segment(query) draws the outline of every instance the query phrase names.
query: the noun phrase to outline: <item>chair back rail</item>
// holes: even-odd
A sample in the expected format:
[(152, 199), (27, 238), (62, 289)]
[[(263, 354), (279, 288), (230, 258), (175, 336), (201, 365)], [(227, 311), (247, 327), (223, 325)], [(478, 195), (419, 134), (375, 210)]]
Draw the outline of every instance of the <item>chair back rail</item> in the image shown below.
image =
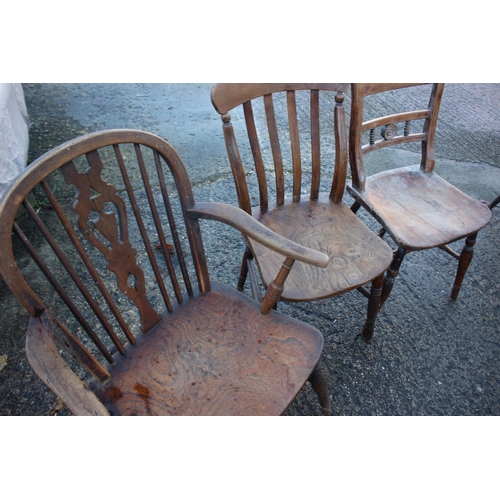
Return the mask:
[[(296, 202), (300, 201), (303, 184), (303, 176), (304, 164), (310, 166), (311, 180), (309, 198), (317, 201), (320, 192), (321, 170), (320, 91), (332, 91), (337, 93), (333, 116), (335, 135), (335, 168), (330, 197), (336, 202), (341, 201), (344, 188), (347, 167), (345, 121), (343, 102), (343, 94), (348, 88), (347, 84), (216, 84), (212, 90), (212, 101), (215, 108), (221, 115), (225, 140), (230, 163), (235, 181), (239, 206), (247, 212), (251, 214), (252, 204), (239, 146), (229, 111), (242, 104), (247, 135), (258, 185), (260, 212), (264, 213), (268, 211), (270, 205), (269, 180), (266, 175), (266, 163), (264, 153), (264, 134), (258, 128), (254, 107), (259, 104), (259, 98), (263, 99), (263, 112), (272, 165), (275, 188), (276, 205), (282, 205), (287, 197)], [(310, 93), (309, 102), (309, 119), (310, 151), (308, 160), (300, 144), (300, 132), (304, 127), (300, 122), (298, 110), (297, 93), (306, 91)], [(285, 94), (283, 116), (278, 117), (275, 108), (281, 93)], [(287, 196), (286, 189), (286, 173), (291, 169), (291, 194)], [(282, 120), (287, 120), (287, 137), (285, 141), (280, 132), (283, 128)]]
[[(362, 192), (365, 186), (366, 176), (363, 158), (365, 154), (387, 147), (392, 147), (402, 143), (421, 142), (421, 170), (428, 173), (433, 171), (435, 163), (434, 144), (435, 133), (440, 105), (445, 84), (432, 84), (432, 88), (427, 109), (400, 112), (363, 121), (363, 109), (366, 96), (374, 95), (383, 92), (427, 84), (371, 84), (351, 84), (353, 106), (350, 119), (350, 127), (349, 150), (353, 187)], [(412, 123), (423, 120), (422, 130), (418, 132), (411, 132)], [(369, 131), (369, 141), (364, 144), (363, 133)], [(381, 139), (376, 140), (375, 129), (381, 129)], [(403, 127), (397, 127), (399, 123), (404, 123)]]

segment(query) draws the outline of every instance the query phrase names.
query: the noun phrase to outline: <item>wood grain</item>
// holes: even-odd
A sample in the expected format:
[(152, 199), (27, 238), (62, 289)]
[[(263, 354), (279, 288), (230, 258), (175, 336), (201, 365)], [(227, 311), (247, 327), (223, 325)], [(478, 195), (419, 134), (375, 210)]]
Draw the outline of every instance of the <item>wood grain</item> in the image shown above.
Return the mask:
[(323, 342), (321, 334), (316, 330), (274, 311), (266, 316), (260, 315), (258, 303), (218, 282), (212, 282), (212, 291), (208, 294), (190, 299), (174, 314), (168, 317), (151, 333), (138, 339), (138, 347), (133, 356), (118, 359), (107, 384), (93, 388), (109, 412), (116, 415), (276, 415), (282, 414), (312, 372), (319, 358)]
[[(324, 253), (330, 257), (327, 268), (314, 267), (297, 261), (291, 271), (285, 284), (282, 300), (293, 301), (301, 301), (325, 298), (344, 293), (370, 281), (385, 271), (392, 259), (392, 252), (389, 246), (368, 229), (366, 225), (357, 218), (346, 204), (333, 202), (326, 193), (320, 193), (318, 201), (304, 200), (296, 204), (288, 200), (283, 206), (274, 207), (263, 215), (255, 208), (253, 215), (260, 223), (289, 240)], [(267, 287), (277, 274), (282, 264), (282, 259), (255, 241), (251, 241), (251, 246), (264, 283)]]
[(434, 173), (428, 174), (422, 172), (419, 164), (380, 173), (367, 178), (365, 191), (362, 195), (351, 188), (347, 188), (384, 227), (398, 245), (411, 250), (420, 250), (440, 246), (457, 240), (476, 232), (487, 224), (491, 218), (491, 212), (488, 207), (467, 195)]

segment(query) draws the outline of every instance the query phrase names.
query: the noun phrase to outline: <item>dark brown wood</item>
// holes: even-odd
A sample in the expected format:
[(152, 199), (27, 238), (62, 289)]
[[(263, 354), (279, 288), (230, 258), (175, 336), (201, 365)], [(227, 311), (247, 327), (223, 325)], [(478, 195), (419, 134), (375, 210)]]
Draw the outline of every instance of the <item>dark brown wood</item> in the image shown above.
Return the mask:
[(48, 185), (46, 181), (40, 183), (50, 202), (52, 208), (56, 213), (70, 239), (90, 274), (94, 282), (95, 282), (107, 305), (125, 334), (128, 341), (134, 345), (135, 339), (127, 324), (123, 318), (111, 296), (94, 266), (85, 251), (75, 232), (71, 226), (65, 214)]
[(372, 281), (369, 299), (367, 318), (361, 334), (364, 341), (369, 342), (373, 336), (376, 317), (381, 306), (381, 297), (384, 280), (384, 275), (383, 273)]
[(347, 137), (345, 121), (345, 116), (343, 104), (344, 100), (343, 94), (337, 93), (335, 100), (336, 103), (334, 113), (335, 135), (336, 152), (335, 161), (335, 167), (330, 196), (334, 203), (341, 203), (342, 201), (345, 188), (347, 175)]
[(53, 317), (45, 312), (37, 317), (32, 317), (29, 322), (26, 339), (26, 353), (28, 361), (35, 372), (40, 378), (56, 395), (60, 397), (73, 413), (84, 416), (106, 416), (110, 414), (88, 387), (69, 367), (63, 360), (55, 343), (53, 333), (55, 321)]
[[(256, 174), (259, 181), (259, 193), (261, 210), (266, 211), (268, 206), (268, 197), (267, 182), (263, 160), (253, 114), (252, 103), (248, 101), (243, 104), (246, 126), (256, 170)], [(248, 199), (248, 188), (246, 182), (237, 184), (238, 194), (239, 199), (245, 200)], [(251, 213), (250, 202), (248, 200), (248, 208), (240, 202), (240, 207), (244, 208), (249, 213)], [(238, 176), (244, 175), (243, 168), (240, 160), (239, 166), (240, 170), (237, 175)], [(233, 140), (236, 141), (233, 134)], [(233, 176), (235, 171), (233, 167)]]
[(302, 168), (299, 133), (295, 92), (296, 91), (287, 91), (287, 105), (290, 136), (293, 170), (293, 201), (300, 201), (302, 181)]
[(267, 124), (269, 135), (275, 170), (276, 190), (277, 203), (280, 205), (284, 203), (284, 179), (283, 164), (280, 144), (276, 122), (272, 94), (264, 94), (264, 100)]
[(266, 290), (266, 293), (262, 302), (261, 310), (262, 314), (268, 314), (271, 309), (277, 304), (284, 290), (284, 283), (290, 272), (295, 261), (291, 258), (287, 258), (281, 267), (276, 278), (270, 283)]
[[(119, 351), (124, 355), (124, 349), (121, 343), (112, 327), (109, 323), (106, 317), (73, 267), (68, 258), (63, 251), (35, 211), (27, 200), (24, 200), (22, 204), (26, 211), (35, 222), (37, 226), (65, 268), (91, 308)], [(41, 265), (42, 260), (38, 256), (32, 249), (34, 259), (38, 259)], [(66, 300), (70, 301), (69, 296)], [(58, 289), (61, 286), (57, 284)], [(55, 282), (55, 278), (51, 278)]]
[[(388, 271), (382, 295), (382, 304), (386, 301), (398, 272), (404, 250), (408, 251), (440, 248), (457, 259), (457, 254), (448, 245), (453, 242), (475, 234), (491, 220), (491, 213), (488, 206), (467, 195), (434, 173), (435, 157), (434, 148), (435, 132), (444, 84), (432, 84), (428, 108), (383, 116), (363, 121), (363, 113), (366, 96), (400, 88), (410, 87), (418, 84), (352, 84), (351, 118), (349, 136), (352, 185), (346, 187), (355, 200), (354, 210), (363, 207), (382, 225), (383, 233), (387, 232), (399, 247), (398, 256)], [(363, 160), (363, 156), (378, 149), (415, 141), (422, 144), (420, 165), (405, 166), (366, 177)], [(460, 258), (454, 287), (451, 296), (452, 300), (456, 297), (472, 255), (470, 239)], [(382, 127), (383, 139), (363, 144), (362, 132)], [(423, 120), (422, 130), (410, 133), (410, 125), (416, 120)]]
[(337, 92), (346, 92), (350, 84), (342, 83), (287, 83), (257, 84), (253, 83), (245, 84), (228, 84), (220, 83), (213, 86), (211, 94), (212, 103), (219, 114), (223, 115), (239, 105), (264, 95), (278, 92), (306, 90), (321, 90)]
[[(143, 272), (136, 262), (137, 251), (132, 247), (128, 238), (128, 227), (126, 211), (123, 200), (115, 194), (115, 188), (111, 185), (104, 182), (100, 176), (103, 166), (101, 159), (95, 150), (86, 154), (90, 167), (85, 174), (78, 173), (74, 165), (69, 163), (60, 168), (67, 183), (77, 187), (77, 200), (73, 208), (78, 215), (78, 226), (83, 236), (104, 255), (108, 263), (108, 269), (116, 275), (120, 289), (138, 308), (141, 314), (143, 332), (148, 331), (158, 324), (161, 319), (157, 312), (152, 309), (146, 296), (144, 276)], [(101, 241), (88, 225), (88, 219), (92, 212), (97, 213), (99, 217), (93, 224), (97, 231), (108, 241), (110, 246)], [(119, 215), (119, 222), (114, 213), (105, 211), (105, 203), (111, 203), (117, 208)], [(134, 277), (135, 283), (134, 287), (129, 284), (129, 276)], [(100, 195), (91, 197), (91, 190), (97, 191)]]
[[(323, 341), (315, 330), (275, 311), (263, 316), (252, 299), (220, 283), (213, 283), (212, 292), (204, 296), (198, 295), (180, 308), (178, 313), (168, 316), (159, 327), (148, 335), (138, 337), (137, 354), (117, 359), (117, 367), (108, 383), (103, 386), (93, 386), (96, 393), (110, 413), (124, 415), (277, 415), (284, 411), (313, 371), (320, 357)], [(240, 318), (248, 318), (243, 323)]]
[[(7, 193), (0, 204), (0, 234), (4, 241), (0, 249), (0, 272), (15, 295), (32, 315), (27, 332), (26, 352), (29, 363), (40, 378), (77, 415), (142, 414), (181, 415), (278, 415), (284, 412), (303, 385), (310, 379), (326, 414), (330, 407), (325, 380), (317, 370), (324, 339), (319, 331), (301, 322), (283, 315), (233, 289), (210, 281), (198, 218), (210, 218), (228, 223), (241, 230), (246, 239), (268, 245), (282, 256), (286, 267), (276, 275), (276, 290), (282, 289), (291, 263), (296, 259), (323, 267), (329, 263), (329, 256), (289, 241), (269, 230), (240, 208), (219, 203), (195, 204), (185, 167), (172, 147), (159, 137), (140, 131), (114, 130), (87, 135), (59, 146), (32, 164)], [(57, 294), (68, 307), (67, 313), (47, 296), (48, 305), (32, 290), (17, 264), (12, 242), (13, 231), (22, 242)], [(69, 186), (77, 186), (75, 217), (67, 203), (58, 203), (46, 180), (48, 175), (60, 170)], [(121, 314), (114, 302), (124, 296), (132, 298), (127, 309), (136, 309), (143, 320), (142, 333), (124, 329), (130, 336), (128, 342), (119, 340), (117, 330), (129, 311)], [(54, 209), (34, 210), (25, 198), (40, 182)], [(198, 287), (196, 292), (190, 286), (183, 290), (176, 274), (183, 264), (186, 277), (193, 268)], [(94, 378), (90, 385), (65, 363), (65, 354), (70, 355)], [(152, 243), (159, 238), (157, 254), (165, 254), (166, 273), (176, 275), (164, 280)], [(165, 207), (161, 213), (153, 195), (156, 186), (160, 187)], [(25, 234), (19, 224), (29, 222), (28, 215), (35, 221), (29, 234)], [(22, 204), (28, 213), (16, 223), (16, 212)], [(178, 264), (168, 260), (170, 248), (178, 253)], [(116, 185), (104, 181), (109, 175), (122, 183), (119, 192)], [(73, 291), (82, 295), (90, 307), (80, 306), (82, 299), (75, 300)], [(40, 244), (40, 238), (30, 234), (37, 228), (48, 244)], [(191, 264), (187, 266), (182, 253), (190, 250)], [(79, 169), (86, 158), (90, 166), (83, 174)], [(150, 300), (149, 292), (153, 287), (158, 300)], [(59, 231), (53, 229), (54, 220), (63, 225)], [(114, 350), (111, 341), (100, 338), (107, 333), (115, 343)], [(169, 303), (167, 293), (173, 294), (178, 300)], [(113, 274), (105, 277), (103, 262)], [(143, 244), (141, 254), (131, 242)], [(166, 181), (165, 174), (171, 174), (174, 183)], [(53, 265), (55, 259), (59, 259), (61, 271)], [(172, 233), (167, 235), (166, 219)], [(170, 201), (181, 204), (173, 209)], [(169, 280), (172, 285), (169, 293), (166, 289)], [(82, 234), (77, 238), (76, 225)], [(166, 240), (172, 236), (172, 247)], [(87, 288), (93, 281), (97, 287)], [(96, 347), (88, 347), (90, 339)]]
[[(161, 160), (157, 151), (154, 150), (155, 164), (160, 184), (161, 191), (165, 209), (167, 215), (176, 253), (178, 259), (186, 289), (189, 296), (193, 296), (192, 287), (183, 252), (180, 242), (175, 220), (170, 201), (161, 163)], [(167, 253), (165, 248), (162, 250)]]
[(451, 300), (456, 300), (458, 296), (462, 283), (464, 278), (473, 256), (474, 246), (476, 242), (477, 233), (468, 236), (465, 243), (464, 247), (460, 255), (459, 260), (458, 268), (456, 276), (450, 297)]
[(331, 403), (329, 398), (327, 382), (326, 378), (322, 370), (322, 363), (320, 358), (309, 380), (313, 389), (319, 397), (322, 408), (325, 415), (331, 415), (332, 413)]
[[(212, 101), (226, 128), (229, 112), (236, 106), (243, 105), (261, 200), (260, 206), (253, 208), (251, 214), (264, 226), (298, 244), (327, 254), (330, 259), (326, 267), (313, 266), (299, 258), (292, 268), (287, 264), (283, 267), (283, 255), (272, 250), (270, 246), (250, 238), (247, 242), (259, 270), (266, 293), (264, 311), (268, 311), (279, 299), (286, 301), (310, 301), (336, 296), (361, 287), (382, 275), (392, 261), (392, 252), (389, 246), (377, 236), (349, 210), (343, 199), (347, 175), (347, 134), (345, 122), (344, 100), (345, 84), (216, 84), (212, 90)], [(322, 145), (320, 125), (320, 94), (324, 91), (331, 92), (335, 104), (329, 112), (333, 114), (335, 154), (334, 172), (327, 184), (329, 192), (322, 192)], [(259, 128), (268, 128), (276, 179), (276, 195), (274, 200), (267, 194), (266, 171), (263, 160), (265, 143), (260, 143), (253, 110), (259, 110), (264, 100), (265, 124), (259, 123)], [(239, 180), (246, 175), (240, 162), (238, 172), (233, 171), (240, 207), (248, 213), (249, 185)], [(309, 123), (300, 126), (297, 101), (299, 92), (309, 91)], [(310, 167), (311, 179), (309, 196), (305, 198), (301, 193), (306, 166)], [(278, 141), (286, 135), (277, 129), (288, 121), (290, 145)], [(238, 286), (242, 288), (247, 275), (248, 263), (244, 258)], [(299, 130), (310, 129), (310, 143), (305, 147), (305, 135), (299, 137)], [(286, 271), (287, 277), (283, 287), (277, 282), (277, 276)], [(232, 143), (227, 152), (232, 166), (235, 147)], [(286, 106), (281, 117), (277, 114), (284, 106), (276, 104), (284, 102), (286, 97)], [(250, 285), (253, 291), (260, 285), (250, 278)], [(292, 171), (290, 178), (285, 183), (281, 177)], [(374, 321), (379, 308), (372, 308)], [(309, 158), (300, 156), (310, 149)], [(284, 192), (284, 187), (289, 185), (291, 193)]]
[[(75, 303), (55, 277), (27, 237), (15, 222), (12, 227), (16, 235), (24, 245), (30, 255), (64, 303), (72, 313), (75, 318), (85, 331), (91, 340), (103, 355), (108, 362), (113, 363), (112, 355), (102, 342), (94, 330), (80, 311)], [(124, 350), (120, 343), (115, 346), (124, 354)]]
[[(330, 256), (327, 268), (313, 267), (300, 261), (296, 262), (286, 282), (286, 286), (282, 296), (283, 300), (296, 302), (322, 299), (343, 294), (371, 281), (385, 271), (392, 259), (392, 252), (388, 245), (367, 228), (344, 203), (333, 203), (328, 194), (322, 193), (317, 201), (303, 200), (299, 203), (290, 202), (278, 207), (274, 206), (265, 214), (259, 214), (257, 208), (254, 212), (254, 217), (266, 227), (292, 241), (304, 246), (324, 253)], [(259, 268), (264, 286), (269, 286), (281, 268), (282, 257), (255, 241), (250, 240), (250, 246)]]
[(311, 200), (317, 200), (320, 192), (321, 164), (320, 141), (320, 129), (319, 106), (319, 92), (316, 90), (311, 90), (310, 102), (311, 114), (311, 161), (312, 175), (310, 197)]

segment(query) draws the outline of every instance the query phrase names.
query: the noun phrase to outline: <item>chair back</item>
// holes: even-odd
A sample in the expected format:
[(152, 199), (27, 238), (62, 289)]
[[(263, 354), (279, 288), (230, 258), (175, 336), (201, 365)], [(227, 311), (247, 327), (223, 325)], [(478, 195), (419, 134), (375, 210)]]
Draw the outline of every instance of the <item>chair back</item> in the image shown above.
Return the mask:
[(112, 365), (115, 351), (125, 356), (125, 345), (134, 345), (136, 334), (149, 332), (162, 320), (162, 315), (175, 312), (176, 306), (195, 294), (209, 292), (210, 284), (198, 220), (187, 217), (185, 211), (194, 205), (192, 190), (184, 165), (173, 148), (161, 138), (146, 132), (131, 130), (110, 130), (86, 135), (59, 146), (32, 163), (16, 180), (0, 201), (0, 271), (11, 290), (33, 317), (47, 310), (57, 313), (58, 335), (63, 347), (101, 382), (109, 376), (101, 362), (103, 358)]
[[(421, 142), (421, 169), (427, 173), (432, 172), (435, 164), (434, 147), (434, 141), (439, 109), (444, 88), (444, 84), (440, 83), (431, 84), (430, 97), (426, 106), (416, 110), (388, 110), (387, 102), (384, 93), (412, 87), (417, 87), (430, 84), (413, 83), (403, 84), (382, 84), (367, 83), (363, 84), (351, 84), (351, 109), (349, 139), (349, 155), (353, 187), (359, 191), (364, 191), (366, 176), (363, 155), (387, 147), (393, 147), (400, 144), (415, 142)], [(377, 109), (376, 116), (371, 116), (366, 120), (367, 109)], [(414, 101), (409, 97), (402, 101), (410, 107), (414, 107)], [(380, 116), (379, 110), (387, 110), (388, 114)], [(371, 103), (365, 97), (374, 96)], [(423, 88), (419, 94), (427, 90)]]
[[(258, 196), (261, 214), (284, 203), (286, 198), (296, 203), (307, 189), (304, 185), (304, 174), (310, 176), (309, 198), (313, 200), (319, 199), (321, 170), (329, 170), (333, 176), (330, 185), (330, 197), (335, 202), (341, 202), (344, 191), (347, 165), (347, 142), (343, 101), (348, 84), (216, 84), (212, 89), (211, 96), (214, 107), (221, 116), (227, 150), (236, 186), (239, 207), (252, 214), (253, 198)], [(249, 163), (256, 173), (257, 186), (249, 190), (246, 175)], [(331, 124), (330, 130), (320, 130), (320, 124), (325, 121)], [(241, 113), (241, 104), (245, 126), (241, 127), (243, 120), (239, 120)], [(327, 114), (324, 120), (319, 118), (322, 112)], [(233, 111), (233, 118), (228, 112)]]

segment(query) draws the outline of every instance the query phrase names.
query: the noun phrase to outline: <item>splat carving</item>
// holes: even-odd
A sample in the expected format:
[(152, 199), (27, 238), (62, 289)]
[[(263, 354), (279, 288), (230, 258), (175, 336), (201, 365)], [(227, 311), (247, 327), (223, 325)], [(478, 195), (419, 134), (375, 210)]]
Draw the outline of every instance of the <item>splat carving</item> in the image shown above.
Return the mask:
[[(142, 331), (146, 333), (161, 321), (161, 316), (151, 307), (146, 294), (145, 281), (143, 272), (136, 262), (137, 250), (132, 247), (128, 237), (128, 229), (126, 209), (123, 199), (116, 194), (116, 190), (114, 186), (105, 182), (101, 176), (103, 165), (97, 151), (86, 154), (90, 167), (85, 173), (79, 173), (74, 164), (70, 162), (61, 168), (66, 183), (77, 187), (76, 200), (73, 207), (78, 216), (77, 221), (79, 229), (86, 239), (103, 254), (108, 264), (108, 269), (116, 275), (119, 289), (136, 305), (141, 315)], [(119, 217), (110, 211), (105, 211), (107, 202), (113, 204)], [(98, 193), (92, 197), (92, 190)], [(89, 220), (96, 217), (89, 226)], [(98, 231), (99, 235), (94, 233), (93, 228)]]

